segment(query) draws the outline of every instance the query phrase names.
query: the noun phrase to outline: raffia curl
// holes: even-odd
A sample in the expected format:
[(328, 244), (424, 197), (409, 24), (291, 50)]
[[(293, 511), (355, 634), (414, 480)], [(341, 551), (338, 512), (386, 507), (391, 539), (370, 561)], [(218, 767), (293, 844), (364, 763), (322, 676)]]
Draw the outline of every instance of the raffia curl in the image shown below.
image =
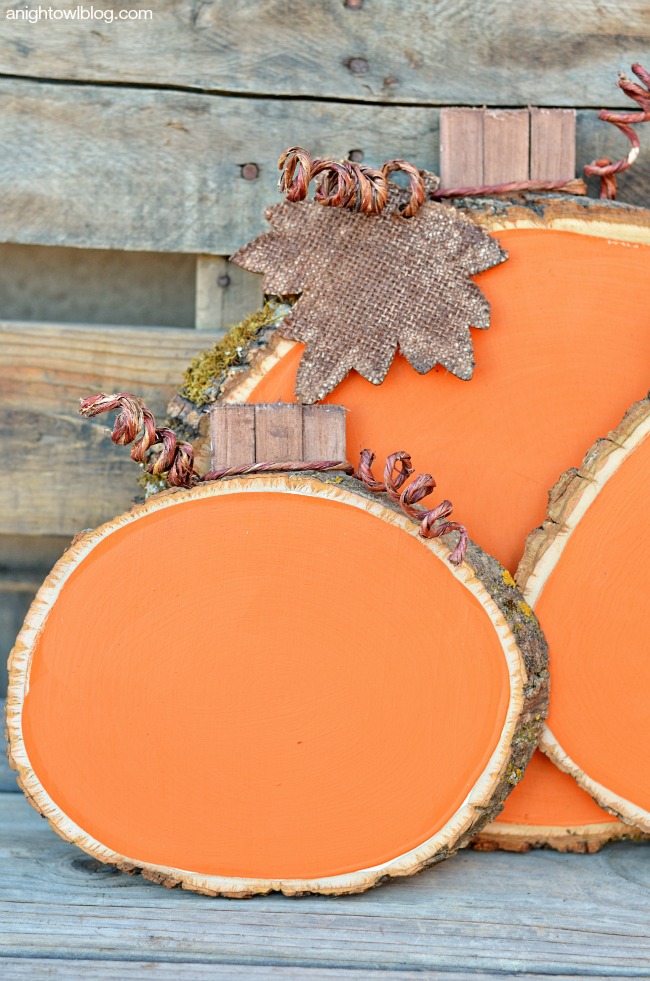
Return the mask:
[(443, 520), (451, 515), (454, 506), (446, 499), (434, 508), (430, 509), (418, 506), (419, 502), (432, 493), (436, 486), (436, 480), (429, 474), (418, 475), (409, 485), (404, 486), (414, 472), (409, 454), (403, 451), (392, 454), (387, 458), (382, 482), (376, 479), (372, 470), (375, 455), (370, 449), (364, 449), (361, 453), (360, 463), (355, 476), (370, 490), (376, 493), (384, 492), (401, 507), (408, 516), (420, 524), (419, 533), (425, 539), (437, 538), (454, 531), (459, 532), (459, 541), (449, 557), (449, 562), (454, 565), (462, 563), (467, 549), (468, 535), (465, 526), (456, 522), (450, 522)]

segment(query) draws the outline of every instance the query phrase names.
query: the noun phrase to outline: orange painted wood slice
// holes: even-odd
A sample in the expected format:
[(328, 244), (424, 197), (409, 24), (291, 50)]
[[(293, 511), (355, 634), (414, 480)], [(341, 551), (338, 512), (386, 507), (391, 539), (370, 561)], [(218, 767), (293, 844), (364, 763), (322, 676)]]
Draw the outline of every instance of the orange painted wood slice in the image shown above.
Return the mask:
[(553, 693), (548, 721), (541, 738), (540, 747), (564, 770), (572, 775), (601, 805), (648, 834), (650, 830), (650, 755), (647, 748), (650, 719), (650, 624), (647, 611), (650, 588), (650, 511), (647, 504), (650, 481), (650, 400), (645, 399), (632, 407), (617, 428), (591, 448), (579, 469), (566, 472), (549, 494), (548, 516), (542, 527), (531, 534), (517, 576), (549, 639), (553, 668)]
[[(473, 331), (476, 367), (473, 379), (466, 383), (439, 370), (420, 377), (399, 354), (384, 383), (376, 388), (353, 372), (328, 398), (348, 406), (348, 458), (355, 460), (360, 449), (369, 445), (383, 455), (403, 446), (429, 465), (455, 506), (455, 516), (467, 524), (471, 535), (514, 572), (530, 529), (544, 520), (548, 490), (560, 472), (580, 463), (585, 447), (617, 423), (627, 406), (647, 392), (650, 343), (646, 312), (650, 307), (650, 212), (613, 203), (546, 197), (521, 206), (473, 202), (473, 215), (508, 249), (510, 260), (476, 278), (492, 305), (492, 325), (488, 331)], [(564, 775), (538, 757), (489, 833), (506, 841), (592, 848), (611, 837), (628, 832)], [(235, 370), (222, 387), (224, 400), (291, 400), (302, 346), (282, 339), (276, 333), (269, 343), (246, 353), (253, 367)]]
[(353, 892), (441, 860), (466, 842), (496, 811), (527, 763), (545, 713), (547, 694), (546, 644), (535, 619), (499, 564), (470, 544), (466, 562), (454, 569), (445, 542), (420, 538), (416, 523), (350, 477), (285, 474), (224, 480), (158, 496), (79, 539), (62, 558), (40, 590), (12, 653), (7, 708), (11, 758), (28, 797), (61, 835), (99, 859), (163, 882), (211, 894), (248, 895), (259, 892)]
[[(362, 448), (371, 446), (381, 459), (400, 448), (407, 448), (415, 461), (425, 461), (455, 508), (455, 517), (467, 526), (472, 537), (514, 573), (529, 531), (544, 520), (548, 489), (561, 472), (580, 463), (585, 447), (617, 423), (628, 406), (647, 392), (650, 343), (646, 312), (650, 307), (650, 212), (609, 203), (537, 198), (531, 207), (484, 203), (473, 215), (497, 237), (510, 256), (508, 261), (476, 277), (493, 310), (490, 330), (472, 332), (476, 365), (472, 381), (463, 381), (439, 368), (421, 376), (399, 354), (382, 385), (374, 386), (354, 371), (325, 399), (348, 407), (347, 455), (354, 462)], [(225, 385), (222, 396), (229, 401), (292, 401), (297, 369), (304, 347), (275, 335), (271, 343), (250, 354), (254, 365), (247, 371), (238, 370)]]
[(594, 852), (613, 839), (642, 837), (637, 830), (622, 822), (599, 806), (587, 792), (569, 775), (561, 770), (543, 753), (535, 751), (523, 778), (508, 798), (502, 811), (495, 820), (488, 824), (472, 843), (473, 847), (485, 850), (500, 849), (511, 851), (525, 851), (531, 848), (541, 847), (574, 852)]

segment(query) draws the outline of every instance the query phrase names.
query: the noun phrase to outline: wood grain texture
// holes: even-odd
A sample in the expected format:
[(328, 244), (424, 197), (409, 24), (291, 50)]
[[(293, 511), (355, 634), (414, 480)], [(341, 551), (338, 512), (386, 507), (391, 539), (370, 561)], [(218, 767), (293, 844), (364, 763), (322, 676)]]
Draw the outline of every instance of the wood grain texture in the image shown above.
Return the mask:
[[(315, 154), (345, 157), (352, 148), (362, 148), (365, 162), (377, 165), (391, 157), (405, 158), (434, 171), (438, 169), (438, 110), (414, 107), (362, 106), (320, 101), (318, 105), (300, 100), (256, 100), (195, 94), (1, 80), (0, 116), (5, 160), (0, 182), (3, 204), (0, 216), (0, 242), (226, 255), (234, 252), (265, 228), (264, 207), (280, 201), (276, 184), (278, 153), (299, 140)], [(595, 111), (580, 111), (577, 129), (577, 167), (605, 154), (617, 160), (627, 150), (626, 141), (614, 127), (597, 121)], [(642, 153), (636, 166), (620, 178), (620, 199), (632, 203), (650, 203), (650, 156)], [(260, 177), (250, 182), (241, 177), (241, 163), (256, 160)], [(142, 174), (156, 175), (144, 182)]]
[(483, 185), (483, 162), (484, 112), (481, 108), (455, 107), (440, 110), (440, 169), (441, 187), (449, 188)]
[(87, 422), (78, 415), (79, 398), (102, 391), (133, 391), (142, 396), (158, 416), (164, 417), (166, 403), (180, 382), (185, 363), (216, 338), (211, 334), (189, 330), (121, 328), (0, 323), (0, 446), (5, 463), (0, 480), (0, 533), (37, 535), (73, 535), (118, 513), (142, 492), (136, 483), (140, 470), (120, 448), (114, 446), (105, 432), (105, 420)]
[(346, 409), (342, 406), (326, 405), (328, 406), (303, 406), (303, 460), (308, 461), (322, 460), (329, 461), (346, 461)]
[[(231, 254), (262, 227), (264, 206), (278, 201), (277, 160), (283, 149), (301, 140), (314, 154), (345, 157), (352, 148), (361, 146), (368, 162), (403, 156), (435, 169), (437, 165), (437, 115), (428, 109), (346, 105), (320, 102), (315, 113), (312, 102), (255, 100), (180, 93), (3, 80), (0, 84), (0, 118), (7, 164), (0, 185), (5, 203), (0, 220), (0, 241), (143, 250)], [(242, 164), (254, 160), (260, 169), (255, 181), (242, 178)]]
[[(217, 976), (214, 964), (140, 961), (103, 961), (78, 959), (22, 958), (3, 958), (0, 963), (7, 981), (21, 981), (21, 979), (52, 978), (62, 981), (83, 981), (90, 977), (99, 981), (141, 981), (144, 977), (172, 981), (244, 981), (335, 981), (340, 981), (342, 974), (338, 968), (291, 967), (286, 965), (264, 966), (245, 964), (219, 964)], [(386, 970), (372, 969), (371, 981), (428, 981), (442, 976), (437, 972), (398, 970)], [(453, 972), (453, 981), (494, 981), (495, 975), (461, 972)], [(347, 981), (369, 981), (369, 973), (363, 969), (358, 970), (345, 967), (343, 978)], [(529, 981), (533, 976), (529, 974), (508, 975), (499, 973), (498, 981)], [(563, 976), (553, 975), (554, 981), (584, 981), (584, 976)]]
[[(12, 0), (1, 0), (0, 9), (3, 25), (0, 47), (0, 70), (6, 74), (34, 77), (191, 87), (238, 94), (329, 97), (349, 101), (435, 104), (596, 106), (612, 100), (624, 106), (627, 100), (614, 89), (616, 68), (626, 69), (650, 46), (650, 19), (645, 1), (593, 0), (518, 0), (505, 4), (489, 0), (469, 9), (455, 0), (410, 0), (407, 9), (386, 0), (371, 0), (355, 11), (338, 0), (284, 2), (280, 0), (250, 0), (244, 5), (221, 0), (186, 3), (181, 0), (158, 0), (151, 20), (112, 23), (81, 21), (28, 23), (4, 19)], [(75, 6), (74, 0), (64, 0), (58, 9)]]
[[(463, 852), (437, 869), (412, 879), (394, 880), (379, 890), (346, 898), (304, 897), (299, 901), (276, 896), (253, 898), (246, 905), (161, 889), (137, 876), (127, 877), (80, 855), (77, 849), (58, 838), (19, 795), (0, 795), (0, 879), (2, 894), (0, 945), (4, 957), (45, 959), (63, 974), (72, 959), (92, 959), (98, 977), (129, 977), (130, 965), (146, 962), (146, 971), (167, 978), (163, 964), (201, 979), (202, 965), (213, 965), (213, 978), (243, 969), (242, 978), (266, 979), (264, 964), (299, 973), (299, 977), (345, 978), (355, 969), (362, 977), (399, 978), (399, 972), (442, 973), (453, 979), (495, 977), (647, 978), (650, 962), (650, 845), (618, 844), (589, 857), (544, 851), (522, 855)], [(82, 970), (70, 976), (80, 979), (92, 976)], [(504, 924), (504, 903), (509, 914)]]
[(195, 325), (198, 330), (221, 330), (244, 319), (250, 312), (260, 308), (263, 304), (261, 277), (251, 273), (232, 263), (224, 256), (198, 256), (196, 268), (196, 306)]
[(9, 765), (6, 749), (5, 718), (4, 706), (5, 704), (4, 697), (0, 697), (0, 795), (7, 793), (20, 793), (20, 789), (16, 780), (16, 774)]
[(529, 142), (530, 122), (528, 110), (504, 110), (486, 110), (483, 117), (483, 182), (489, 185), (526, 180), (529, 176)]
[(530, 168), (529, 175), (532, 180), (547, 180), (551, 181), (563, 179), (570, 180), (576, 176), (576, 112), (571, 109), (558, 109), (530, 108)]
[(210, 415), (211, 455), (211, 468), (215, 469), (226, 466), (246, 466), (256, 462), (255, 407), (250, 405), (225, 404), (214, 408)]
[(277, 403), (259, 405), (255, 407), (255, 423), (256, 457), (258, 462), (282, 462), (302, 459), (303, 442), (302, 405), (293, 403)]

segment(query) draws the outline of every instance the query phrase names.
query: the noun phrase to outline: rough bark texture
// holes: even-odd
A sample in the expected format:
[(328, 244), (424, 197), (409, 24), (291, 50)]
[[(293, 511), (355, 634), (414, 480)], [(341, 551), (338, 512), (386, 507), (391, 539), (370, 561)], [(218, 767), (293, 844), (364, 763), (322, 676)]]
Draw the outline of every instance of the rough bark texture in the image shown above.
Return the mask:
[[(455, 573), (475, 595), (483, 595), (488, 614), (495, 624), (504, 618), (509, 633), (500, 634), (502, 647), (517, 652), (518, 668), (510, 667), (511, 688), (510, 705), (521, 706), (507, 738), (502, 734), (498, 749), (498, 767), (490, 787), (481, 786), (481, 796), (462, 808), (462, 820), (448, 833), (450, 837), (425, 856), (418, 848), (418, 859), (410, 867), (396, 870), (369, 869), (349, 874), (346, 884), (326, 880), (282, 881), (239, 879), (209, 881), (210, 877), (169, 868), (147, 866), (114, 853), (73, 824), (51, 801), (31, 767), (24, 746), (22, 732), (22, 706), (29, 677), (31, 657), (38, 632), (56, 599), (65, 577), (106, 534), (154, 510), (169, 507), (191, 496), (219, 493), (219, 485), (202, 485), (190, 491), (163, 493), (98, 529), (78, 537), (43, 585), (29, 613), (10, 660), (10, 684), (7, 706), (10, 763), (19, 773), (18, 780), (29, 801), (64, 839), (70, 840), (96, 858), (169, 887), (179, 886), (209, 895), (245, 896), (277, 890), (293, 895), (308, 892), (343, 893), (364, 891), (391, 875), (407, 875), (439, 862), (466, 845), (479, 830), (499, 812), (507, 795), (520, 780), (535, 747), (547, 709), (548, 697), (547, 646), (538, 622), (507, 571), (472, 542), (468, 546), (466, 563)], [(273, 480), (276, 490), (281, 483), (299, 493), (319, 493), (316, 484), (327, 485), (327, 496), (344, 501), (353, 495), (366, 501), (362, 509), (372, 507), (373, 513), (393, 523), (401, 522), (407, 531), (414, 526), (388, 498), (368, 492), (356, 479), (345, 476), (309, 473), (301, 475), (244, 478), (245, 482)], [(425, 544), (445, 563), (452, 549), (447, 538)], [(497, 606), (498, 614), (489, 603), (489, 597)]]
[(521, 853), (540, 848), (546, 848), (561, 852), (592, 854), (598, 852), (605, 844), (615, 840), (643, 840), (646, 836), (624, 824), (619, 822), (605, 822), (599, 825), (589, 825), (565, 829), (548, 826), (530, 826), (495, 822), (486, 827), (471, 844), (474, 849), (482, 851), (500, 850)]

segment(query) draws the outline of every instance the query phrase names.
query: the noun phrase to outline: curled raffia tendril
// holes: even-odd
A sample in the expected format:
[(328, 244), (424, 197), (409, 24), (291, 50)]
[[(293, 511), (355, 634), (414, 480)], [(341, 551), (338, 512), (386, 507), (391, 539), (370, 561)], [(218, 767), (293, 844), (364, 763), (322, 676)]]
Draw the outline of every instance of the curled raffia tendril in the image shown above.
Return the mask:
[(346, 208), (353, 211), (373, 215), (380, 214), (388, 201), (388, 175), (396, 170), (408, 174), (411, 192), (409, 201), (401, 211), (403, 217), (411, 217), (416, 214), (425, 199), (425, 188), (424, 177), (413, 165), (401, 160), (390, 160), (379, 169), (349, 160), (337, 161), (325, 158), (312, 159), (308, 151), (300, 147), (291, 147), (282, 154), (277, 164), (281, 173), (278, 184), (281, 191), (290, 202), (302, 201), (307, 195), (309, 183), (319, 177), (314, 199), (323, 206)]
[(354, 476), (362, 482), (366, 488), (376, 493), (384, 492), (399, 505), (408, 516), (420, 524), (419, 534), (426, 539), (437, 538), (452, 531), (459, 531), (459, 541), (449, 556), (449, 562), (454, 565), (462, 564), (467, 548), (468, 538), (466, 527), (456, 522), (451, 522), (444, 520), (452, 514), (452, 504), (447, 499), (432, 509), (418, 506), (420, 501), (432, 493), (437, 484), (430, 474), (419, 475), (404, 488), (405, 483), (414, 472), (409, 454), (402, 451), (391, 455), (387, 459), (383, 476), (383, 482), (376, 479), (371, 468), (376, 456), (370, 449), (364, 449), (361, 453), (359, 466)]
[(600, 197), (612, 200), (616, 198), (617, 188), (617, 174), (627, 170), (635, 161), (639, 155), (640, 145), (638, 134), (631, 128), (631, 124), (650, 121), (650, 73), (638, 63), (632, 64), (632, 70), (645, 88), (630, 79), (623, 73), (619, 73), (618, 85), (627, 96), (635, 101), (640, 107), (642, 111), (622, 113), (601, 109), (598, 115), (599, 119), (617, 126), (627, 137), (631, 145), (629, 152), (623, 159), (613, 163), (608, 158), (601, 158), (584, 167), (586, 176), (595, 175), (601, 179)]
[(111, 437), (112, 441), (119, 445), (127, 445), (132, 443), (131, 456), (134, 461), (145, 464), (148, 450), (155, 446), (161, 447), (157, 456), (145, 466), (146, 472), (155, 475), (167, 474), (167, 482), (173, 487), (190, 487), (200, 479), (194, 470), (194, 452), (191, 444), (178, 440), (174, 432), (166, 427), (157, 427), (153, 415), (140, 398), (124, 393), (108, 395), (102, 393), (82, 400), (79, 410), (84, 417), (90, 418), (111, 410), (118, 410)]

